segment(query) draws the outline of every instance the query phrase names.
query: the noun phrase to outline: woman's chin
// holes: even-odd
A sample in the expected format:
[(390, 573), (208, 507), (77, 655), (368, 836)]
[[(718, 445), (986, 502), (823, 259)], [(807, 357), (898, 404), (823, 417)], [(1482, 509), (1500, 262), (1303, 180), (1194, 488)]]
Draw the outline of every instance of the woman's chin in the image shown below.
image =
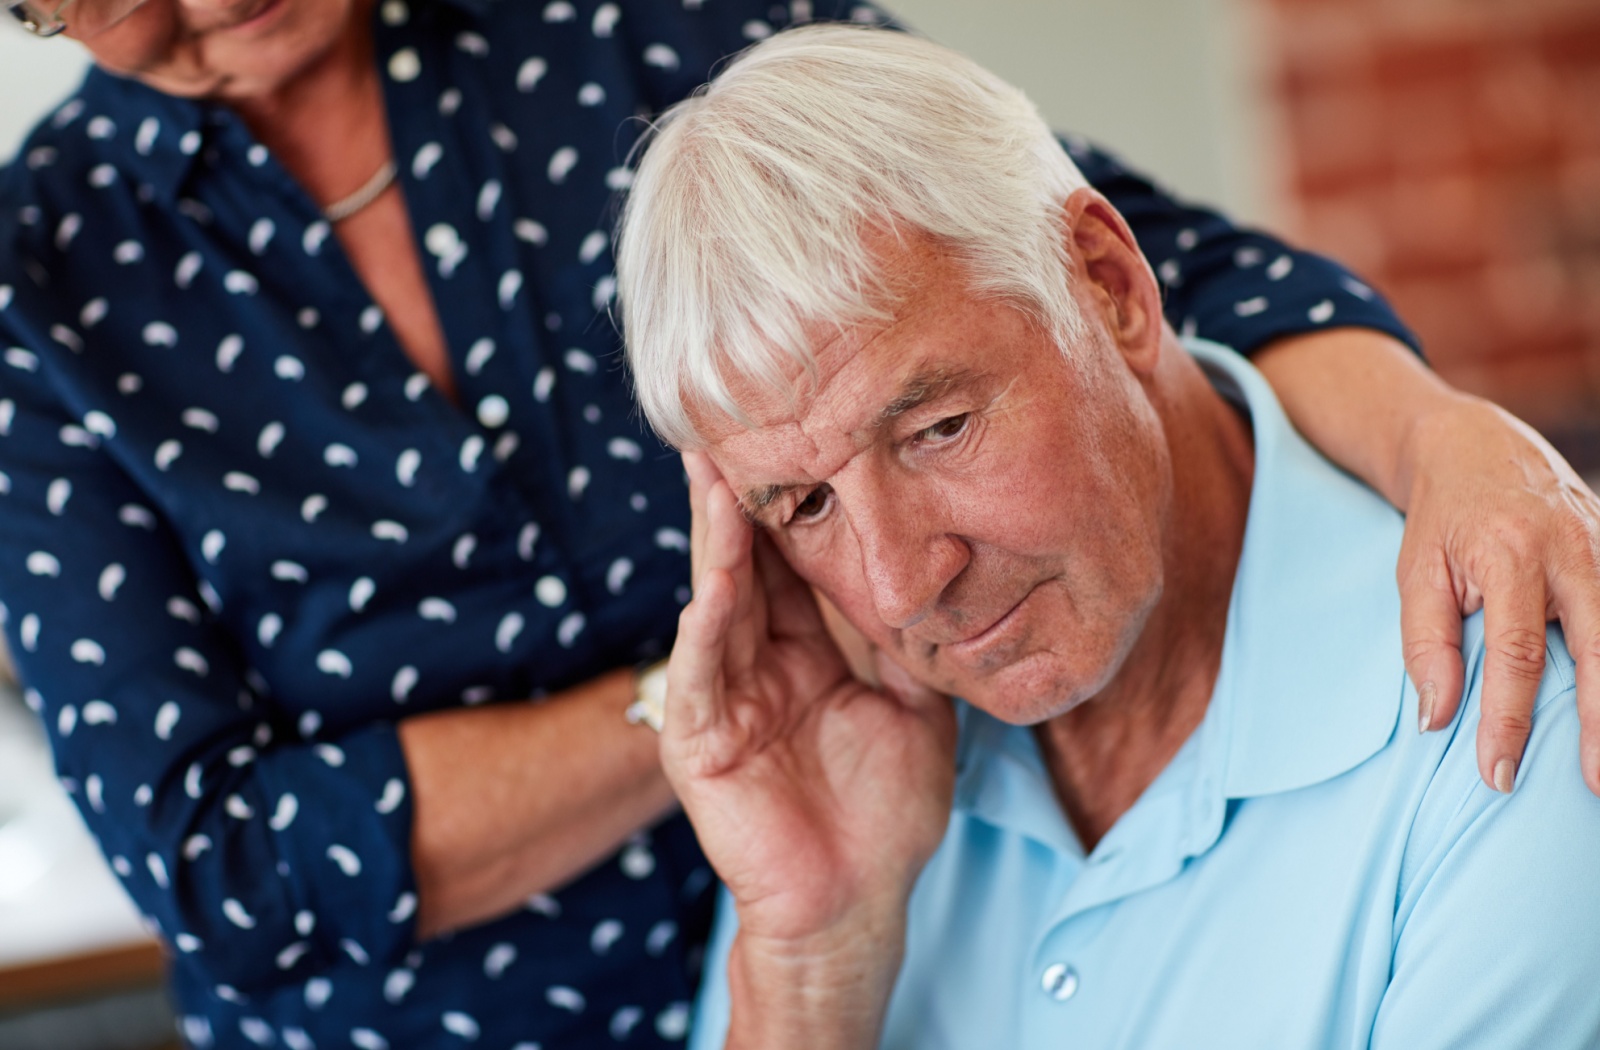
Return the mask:
[(331, 50), (366, 8), (355, 0), (265, 0), (221, 24), (170, 5), (149, 4), (106, 31), (82, 42), (99, 64), (112, 72), (138, 79), (167, 94), (183, 97), (208, 97), (235, 103), (269, 96), (285, 88)]

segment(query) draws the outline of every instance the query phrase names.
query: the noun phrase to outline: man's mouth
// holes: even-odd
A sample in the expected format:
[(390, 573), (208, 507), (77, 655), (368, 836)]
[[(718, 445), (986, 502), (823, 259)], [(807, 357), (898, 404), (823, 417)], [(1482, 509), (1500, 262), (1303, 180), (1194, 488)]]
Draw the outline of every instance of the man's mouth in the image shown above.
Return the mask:
[(1003, 658), (1005, 649), (1016, 640), (1016, 635), (1021, 625), (1023, 609), (1036, 588), (1030, 588), (1019, 600), (986, 626), (962, 639), (942, 646), (952, 657), (964, 664), (987, 664)]

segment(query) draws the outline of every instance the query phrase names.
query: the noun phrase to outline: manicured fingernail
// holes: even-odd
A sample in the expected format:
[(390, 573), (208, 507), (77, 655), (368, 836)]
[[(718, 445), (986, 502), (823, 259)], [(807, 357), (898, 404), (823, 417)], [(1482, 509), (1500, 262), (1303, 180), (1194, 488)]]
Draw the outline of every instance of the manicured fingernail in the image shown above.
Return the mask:
[(1510, 794), (1514, 785), (1517, 768), (1517, 764), (1512, 758), (1503, 758), (1496, 763), (1494, 770), (1494, 785), (1496, 790), (1504, 794)]
[(1426, 733), (1431, 727), (1432, 716), (1436, 695), (1436, 687), (1432, 681), (1425, 681), (1419, 689), (1419, 733)]

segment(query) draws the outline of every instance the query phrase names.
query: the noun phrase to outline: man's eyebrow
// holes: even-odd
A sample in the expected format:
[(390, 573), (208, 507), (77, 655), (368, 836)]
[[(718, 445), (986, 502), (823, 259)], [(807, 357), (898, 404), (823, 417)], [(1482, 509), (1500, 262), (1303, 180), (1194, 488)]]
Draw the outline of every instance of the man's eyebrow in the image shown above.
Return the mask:
[(766, 485), (746, 490), (738, 499), (739, 507), (745, 518), (753, 524), (761, 524), (760, 519), (762, 512), (776, 502), (787, 490), (797, 487), (792, 485)]
[[(939, 369), (915, 373), (902, 384), (900, 391), (876, 416), (869, 429), (876, 430), (922, 405), (941, 398), (954, 389), (974, 379), (979, 374), (969, 369)], [(761, 519), (764, 512), (790, 491), (807, 486), (792, 484), (770, 484), (745, 490), (738, 499), (740, 510), (748, 521), (755, 525), (764, 525)]]
[(929, 402), (937, 400), (956, 388), (974, 379), (977, 374), (969, 369), (939, 369), (915, 373), (902, 384), (900, 393), (881, 410), (873, 424), (874, 429), (880, 428), (901, 416)]

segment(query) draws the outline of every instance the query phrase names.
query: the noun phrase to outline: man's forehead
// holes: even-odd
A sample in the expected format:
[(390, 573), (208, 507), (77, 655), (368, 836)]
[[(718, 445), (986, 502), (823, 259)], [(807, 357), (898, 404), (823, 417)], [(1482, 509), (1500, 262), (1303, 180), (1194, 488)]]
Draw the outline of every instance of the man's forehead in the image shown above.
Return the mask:
[(859, 377), (847, 371), (836, 379), (844, 391), (827, 385), (787, 418), (748, 428), (736, 426), (707, 449), (730, 483), (747, 514), (755, 515), (781, 497), (786, 489), (813, 485), (833, 475), (856, 455), (889, 437), (896, 420), (981, 379), (981, 372), (965, 366), (909, 361), (899, 368), (883, 372), (868, 368)]
[[(776, 388), (767, 378), (751, 378), (734, 369), (725, 369), (722, 379), (731, 398), (748, 419), (763, 427), (803, 417), (810, 403), (829, 390), (839, 372), (875, 351), (881, 342), (900, 343), (907, 332), (926, 327), (928, 315), (952, 308), (952, 300), (971, 297), (964, 273), (943, 244), (909, 229), (899, 235), (874, 229), (865, 233), (870, 253), (877, 262), (877, 297), (870, 312), (862, 317), (801, 320), (799, 327), (812, 367), (806, 367), (787, 350), (772, 345), (764, 349), (779, 365), (782, 376)], [(702, 413), (690, 412), (696, 429), (708, 445), (746, 427), (714, 408)]]
[(709, 435), (705, 450), (731, 486), (746, 513), (752, 515), (769, 505), (787, 488), (814, 485), (839, 469), (863, 448), (861, 429), (813, 418), (804, 402), (781, 418), (771, 415), (756, 417), (750, 427), (724, 415), (715, 435)]
[(747, 505), (770, 502), (772, 486), (813, 484), (827, 477), (876, 439), (893, 420), (973, 379), (984, 364), (971, 354), (982, 343), (983, 313), (958, 263), (939, 245), (925, 238), (878, 247), (885, 271), (892, 275), (896, 293), (885, 318), (852, 324), (818, 324), (809, 331), (815, 368), (809, 371), (796, 363), (786, 368), (787, 389), (778, 389), (751, 379), (729, 381), (729, 392), (753, 427), (714, 410), (694, 420), (709, 453)]

